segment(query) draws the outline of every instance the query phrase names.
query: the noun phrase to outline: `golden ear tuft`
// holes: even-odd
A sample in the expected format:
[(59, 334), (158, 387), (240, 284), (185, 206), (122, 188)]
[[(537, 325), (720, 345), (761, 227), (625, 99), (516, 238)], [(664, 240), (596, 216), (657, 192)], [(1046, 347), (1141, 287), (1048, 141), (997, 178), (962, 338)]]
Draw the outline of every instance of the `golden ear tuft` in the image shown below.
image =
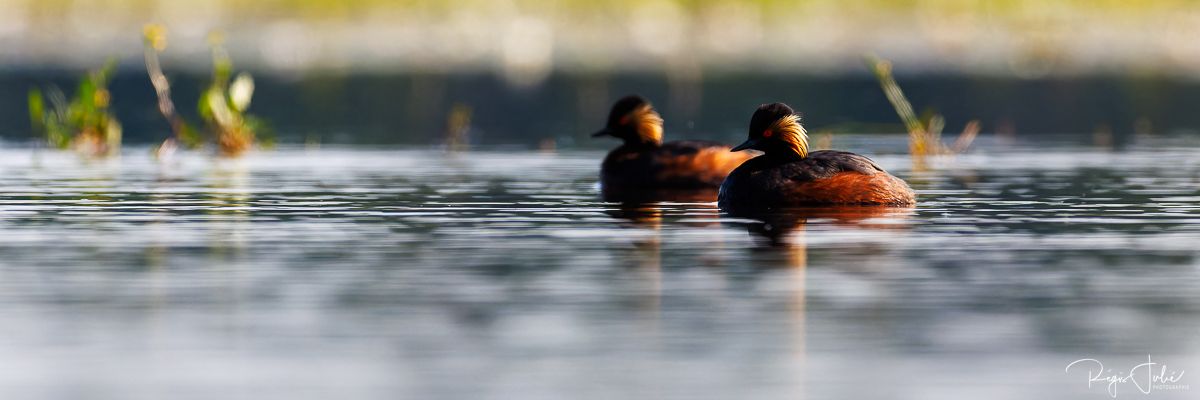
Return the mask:
[(779, 119), (766, 131), (780, 134), (780, 139), (787, 143), (795, 153), (802, 157), (808, 156), (808, 139), (806, 131), (800, 123), (800, 116), (793, 114)]
[(662, 130), (663, 120), (659, 114), (648, 103), (631, 112), (626, 118), (631, 118), (638, 136), (643, 142), (657, 144), (661, 144), (662, 140)]

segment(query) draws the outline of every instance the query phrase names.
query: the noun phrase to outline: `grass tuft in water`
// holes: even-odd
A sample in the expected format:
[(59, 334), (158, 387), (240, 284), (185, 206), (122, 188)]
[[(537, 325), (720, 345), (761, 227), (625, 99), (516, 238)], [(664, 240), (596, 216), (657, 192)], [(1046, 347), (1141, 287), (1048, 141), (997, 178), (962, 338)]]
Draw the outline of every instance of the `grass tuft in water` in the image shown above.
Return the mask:
[(472, 108), (468, 105), (460, 103), (455, 103), (447, 115), (446, 129), (445, 134), (447, 151), (463, 151), (469, 148), (469, 136), (470, 131), (472, 114)]
[(266, 125), (261, 119), (246, 113), (252, 99), (255, 88), (253, 78), (249, 73), (244, 72), (233, 75), (233, 63), (224, 48), (222, 34), (215, 32), (209, 35), (209, 43), (212, 50), (213, 64), (212, 79), (198, 100), (198, 112), (206, 128), (202, 131), (195, 129), (178, 113), (170, 96), (170, 83), (162, 71), (158, 56), (166, 47), (166, 29), (160, 25), (152, 24), (146, 26), (143, 33), (147, 71), (158, 97), (159, 109), (172, 127), (173, 136), (165, 140), (155, 152), (160, 157), (168, 154), (179, 145), (191, 148), (198, 148), (210, 141), (215, 144), (218, 154), (229, 157), (239, 156), (255, 146), (266, 147), (271, 144), (265, 135)]
[(878, 80), (885, 95), (906, 127), (909, 135), (909, 145), (910, 153), (919, 163), (926, 156), (932, 155), (953, 154), (965, 151), (970, 145), (979, 132), (981, 125), (978, 120), (973, 120), (967, 123), (962, 132), (953, 144), (949, 146), (943, 144), (941, 136), (945, 123), (944, 117), (940, 114), (930, 110), (920, 117), (915, 113), (912, 106), (903, 93), (892, 73), (892, 66), (890, 62), (872, 55), (867, 55), (865, 60), (869, 68)]
[(215, 139), (219, 154), (226, 156), (238, 156), (256, 145), (270, 145), (269, 141), (260, 141), (260, 134), (265, 131), (266, 125), (262, 120), (246, 113), (252, 99), (255, 88), (253, 77), (246, 71), (233, 75), (233, 64), (223, 45), (223, 35), (218, 32), (214, 32), (209, 35), (209, 43), (212, 51), (213, 63), (213, 72), (212, 79), (207, 89), (202, 92), (198, 104), (199, 113)]
[(62, 149), (74, 149), (85, 156), (101, 158), (115, 155), (120, 152), (122, 131), (119, 121), (110, 111), (111, 94), (107, 88), (116, 65), (115, 60), (109, 60), (102, 68), (88, 72), (81, 78), (73, 97), (68, 100), (65, 94), (57, 87), (50, 87), (44, 92), (36, 87), (28, 92), (28, 105), (32, 128), (43, 136), (51, 147)]
[(164, 26), (153, 24), (147, 24), (143, 31), (144, 54), (147, 71), (150, 81), (156, 92), (159, 110), (168, 121), (172, 131), (172, 137), (167, 138), (154, 150), (154, 154), (160, 159), (166, 157), (181, 145), (190, 148), (197, 148), (203, 145), (204, 139), (198, 131), (181, 116), (177, 112), (170, 93), (170, 83), (162, 70), (158, 55), (167, 48), (167, 32)]

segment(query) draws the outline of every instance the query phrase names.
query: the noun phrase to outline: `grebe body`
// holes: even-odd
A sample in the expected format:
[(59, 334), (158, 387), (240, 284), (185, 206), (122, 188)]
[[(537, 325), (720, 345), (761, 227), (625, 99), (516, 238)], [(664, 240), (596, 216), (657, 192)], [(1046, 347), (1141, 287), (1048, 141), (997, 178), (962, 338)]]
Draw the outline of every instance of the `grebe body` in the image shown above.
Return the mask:
[(749, 139), (732, 151), (751, 149), (763, 151), (763, 155), (747, 161), (730, 173), (721, 186), (718, 196), (719, 208), (732, 212), (760, 212), (792, 207), (840, 205), (869, 205), (906, 206), (915, 204), (915, 194), (905, 181), (890, 174), (873, 161), (865, 156), (843, 151), (823, 151), (809, 152), (806, 133), (794, 111), (785, 104), (776, 103), (762, 106), (756, 111), (751, 121)]

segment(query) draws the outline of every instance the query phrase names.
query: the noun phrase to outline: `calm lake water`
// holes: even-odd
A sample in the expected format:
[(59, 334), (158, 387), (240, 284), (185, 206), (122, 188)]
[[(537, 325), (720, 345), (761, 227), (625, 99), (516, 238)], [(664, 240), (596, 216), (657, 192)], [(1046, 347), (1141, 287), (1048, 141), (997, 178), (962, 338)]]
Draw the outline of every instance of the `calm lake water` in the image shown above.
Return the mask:
[[(720, 215), (713, 203), (675, 202), (636, 205), (603, 202), (595, 182), (601, 152), (480, 151), (449, 155), (437, 150), (281, 149), (227, 162), (184, 153), (163, 166), (150, 160), (146, 148), (127, 149), (123, 159), (88, 163), (71, 154), (0, 148), (0, 398), (102, 399), (499, 398), (509, 399), (728, 398), (826, 399), (1108, 398), (1102, 384), (1087, 388), (1087, 365), (1065, 371), (1071, 361), (1093, 357), (1117, 374), (1151, 357), (1184, 377), (1191, 390), (1153, 390), (1152, 399), (1195, 398), (1200, 392), (1200, 182), (1200, 139), (1139, 138), (1119, 152), (1062, 141), (1008, 143), (984, 139), (971, 154), (933, 161), (928, 171), (914, 171), (900, 136), (835, 139), (837, 147), (868, 154), (919, 190), (921, 204), (909, 210), (811, 210), (766, 222)], [(1118, 398), (1143, 398), (1131, 382), (1117, 385)]]

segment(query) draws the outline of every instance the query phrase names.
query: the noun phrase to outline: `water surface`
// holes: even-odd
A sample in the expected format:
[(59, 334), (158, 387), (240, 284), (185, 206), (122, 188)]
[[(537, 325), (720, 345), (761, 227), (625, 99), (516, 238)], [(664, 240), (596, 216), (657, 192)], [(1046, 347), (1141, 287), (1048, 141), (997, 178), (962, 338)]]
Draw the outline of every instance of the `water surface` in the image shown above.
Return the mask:
[[(921, 204), (911, 210), (813, 212), (768, 222), (721, 215), (712, 203), (685, 201), (638, 204), (604, 203), (595, 182), (601, 152), (477, 151), (450, 155), (435, 150), (283, 149), (220, 162), (187, 153), (165, 164), (154, 163), (143, 149), (128, 149), (120, 160), (87, 163), (70, 154), (0, 148), (0, 392), (6, 398), (547, 398), (894, 398), (1106, 398), (1102, 388), (1088, 389), (1083, 369), (1063, 372), (1069, 362), (1089, 357), (1126, 371), (1149, 354), (1172, 369), (1200, 373), (1200, 249), (1200, 142), (1146, 137), (1120, 151), (1063, 143), (983, 143), (971, 154), (934, 161), (928, 170), (914, 171), (898, 137), (861, 137), (835, 141), (841, 147), (865, 153), (918, 189)], [(1154, 391), (1153, 398), (1191, 398), (1189, 391)], [(1134, 386), (1122, 385), (1121, 398), (1137, 398)]]

